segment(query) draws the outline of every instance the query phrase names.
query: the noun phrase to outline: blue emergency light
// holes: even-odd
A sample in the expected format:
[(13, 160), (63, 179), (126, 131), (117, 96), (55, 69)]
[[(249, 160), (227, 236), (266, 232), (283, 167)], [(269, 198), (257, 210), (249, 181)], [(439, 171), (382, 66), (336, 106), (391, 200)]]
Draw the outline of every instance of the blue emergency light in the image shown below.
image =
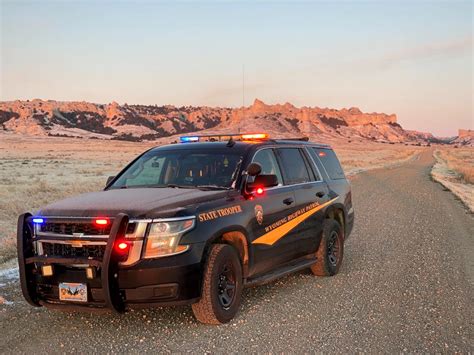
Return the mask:
[(180, 137), (180, 142), (182, 143), (197, 142), (199, 141), (199, 137), (197, 136), (184, 136)]

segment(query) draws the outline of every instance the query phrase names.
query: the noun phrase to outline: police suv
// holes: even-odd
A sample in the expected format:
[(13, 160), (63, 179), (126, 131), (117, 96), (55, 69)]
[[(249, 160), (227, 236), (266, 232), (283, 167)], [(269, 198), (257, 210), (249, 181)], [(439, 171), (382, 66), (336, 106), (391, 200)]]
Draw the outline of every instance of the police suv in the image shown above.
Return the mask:
[(266, 133), (253, 134), (190, 136), (181, 137), (181, 142), (150, 149), (135, 159), (116, 176), (110, 178), (104, 190), (62, 200), (44, 207), (35, 216), (25, 212), (18, 220), (18, 255), (21, 285), (24, 297), (32, 306), (71, 310), (111, 310), (122, 312), (133, 306), (191, 305), (197, 319), (203, 323), (217, 324), (229, 322), (238, 311), (243, 287), (262, 284), (304, 268), (310, 268), (315, 275), (332, 276), (338, 272), (343, 258), (344, 242), (351, 232), (354, 220), (350, 186), (334, 152), (329, 146), (310, 142), (306, 139), (270, 139)]

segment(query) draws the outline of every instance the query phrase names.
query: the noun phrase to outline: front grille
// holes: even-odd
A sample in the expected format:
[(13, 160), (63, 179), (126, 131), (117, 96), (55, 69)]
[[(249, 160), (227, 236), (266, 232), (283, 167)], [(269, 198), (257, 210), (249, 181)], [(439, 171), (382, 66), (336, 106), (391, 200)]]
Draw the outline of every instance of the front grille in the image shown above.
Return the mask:
[(42, 245), (43, 251), (43, 255), (53, 257), (75, 257), (96, 258), (101, 259), (105, 252), (106, 245), (88, 245), (80, 247), (74, 247), (69, 244), (49, 243), (43, 242)]
[[(58, 234), (72, 235), (75, 233), (81, 233), (85, 235), (109, 235), (111, 230), (112, 224), (110, 223), (106, 226), (98, 226), (90, 222), (71, 223), (67, 223), (45, 222), (41, 227), (41, 232), (44, 232)], [(136, 223), (129, 223), (127, 230), (127, 234), (131, 234), (135, 231)]]
[(85, 235), (106, 235), (110, 234), (111, 224), (104, 226), (97, 226), (89, 222), (83, 223), (65, 223), (45, 222), (41, 227), (41, 232), (47, 232), (57, 234), (62, 234), (71, 235), (74, 233), (82, 233)]

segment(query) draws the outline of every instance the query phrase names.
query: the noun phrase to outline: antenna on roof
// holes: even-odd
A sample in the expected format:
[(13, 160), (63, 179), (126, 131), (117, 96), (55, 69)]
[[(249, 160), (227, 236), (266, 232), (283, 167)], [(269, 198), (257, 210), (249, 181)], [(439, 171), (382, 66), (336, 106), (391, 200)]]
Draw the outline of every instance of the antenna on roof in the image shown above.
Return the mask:
[(234, 141), (233, 136), (230, 136), (230, 137), (226, 145), (228, 147), (233, 147), (235, 144), (235, 139)]
[(243, 63), (242, 66), (242, 106), (245, 107), (245, 67)]
[[(241, 122), (244, 121), (245, 117), (245, 67), (243, 63), (242, 66), (242, 117)], [(238, 129), (238, 133), (240, 133), (240, 125), (239, 123)]]

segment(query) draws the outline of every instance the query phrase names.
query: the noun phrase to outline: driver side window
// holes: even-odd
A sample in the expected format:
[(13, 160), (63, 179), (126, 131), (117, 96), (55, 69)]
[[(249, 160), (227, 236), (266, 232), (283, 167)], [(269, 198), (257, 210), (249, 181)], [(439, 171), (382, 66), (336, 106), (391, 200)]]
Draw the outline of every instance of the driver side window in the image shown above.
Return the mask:
[(256, 153), (252, 161), (261, 165), (262, 169), (261, 174), (269, 174), (276, 175), (278, 180), (278, 186), (281, 186), (283, 184), (283, 180), (276, 158), (272, 149), (263, 149)]
[(136, 170), (124, 176), (126, 178), (125, 182), (126, 186), (137, 186), (152, 185), (159, 184), (159, 178), (165, 162), (165, 157), (153, 157), (142, 163), (144, 164), (138, 166)]

